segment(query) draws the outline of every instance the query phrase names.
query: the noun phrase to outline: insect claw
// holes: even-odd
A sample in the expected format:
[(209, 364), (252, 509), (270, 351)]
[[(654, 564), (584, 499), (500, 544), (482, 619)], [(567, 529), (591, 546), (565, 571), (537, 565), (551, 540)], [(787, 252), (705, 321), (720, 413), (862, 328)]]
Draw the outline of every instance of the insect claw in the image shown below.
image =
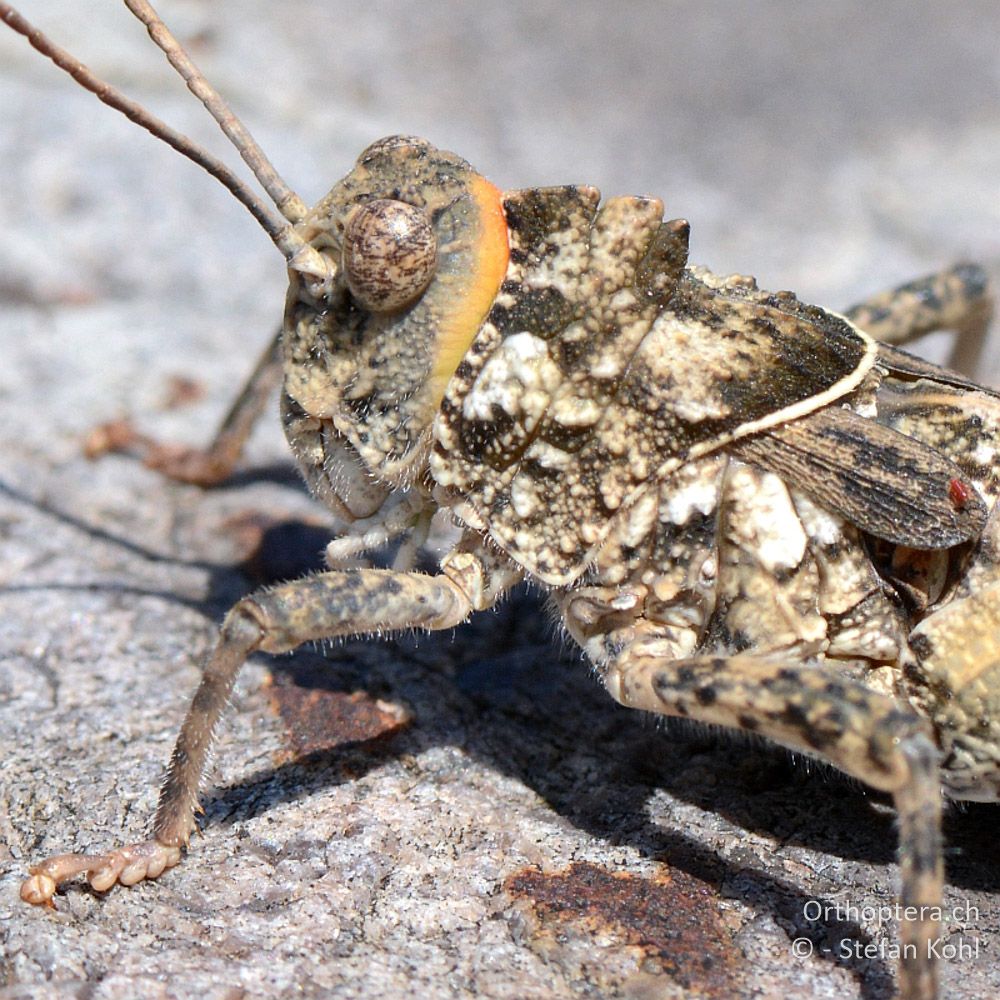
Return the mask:
[(20, 897), (24, 902), (34, 905), (43, 905), (51, 909), (56, 909), (53, 899), (58, 883), (50, 876), (45, 874), (36, 874), (37, 868), (32, 868), (30, 877), (23, 882), (20, 888)]

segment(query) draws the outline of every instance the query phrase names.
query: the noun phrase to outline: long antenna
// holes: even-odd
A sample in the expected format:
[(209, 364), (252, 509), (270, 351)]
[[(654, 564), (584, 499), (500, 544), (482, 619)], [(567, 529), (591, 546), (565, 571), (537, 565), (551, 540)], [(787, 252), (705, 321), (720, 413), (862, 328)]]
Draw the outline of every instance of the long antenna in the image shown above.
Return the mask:
[(182, 46), (150, 4), (144, 0), (124, 0), (127, 7), (146, 27), (150, 37), (166, 56), (170, 63), (216, 121), (238, 151), (283, 216), (292, 224), (301, 221), (307, 213), (307, 207), (282, 179), (254, 138), (193, 62)]
[[(221, 183), (247, 208), (285, 257), (289, 266), (324, 283), (332, 279), (333, 265), (295, 231), (292, 226), (278, 219), (253, 191), (221, 161), (191, 139), (167, 125), (141, 105), (95, 75), (79, 60), (53, 42), (8, 3), (0, 2), (0, 20), (25, 37), (32, 46), (105, 104), (119, 112), (200, 166)], [(162, 24), (150, 5), (127, 0), (130, 8), (139, 7), (143, 12), (134, 11), (152, 32), (151, 22)], [(279, 179), (276, 190), (285, 192), (283, 199), (285, 206), (303, 203)], [(278, 176), (250, 137), (249, 148), (257, 152), (273, 176)], [(239, 124), (219, 97), (218, 104), (228, 112), (228, 119)], [(193, 78), (201, 76), (187, 59)], [(184, 54), (175, 40), (173, 47)], [(215, 94), (206, 82), (207, 91)]]

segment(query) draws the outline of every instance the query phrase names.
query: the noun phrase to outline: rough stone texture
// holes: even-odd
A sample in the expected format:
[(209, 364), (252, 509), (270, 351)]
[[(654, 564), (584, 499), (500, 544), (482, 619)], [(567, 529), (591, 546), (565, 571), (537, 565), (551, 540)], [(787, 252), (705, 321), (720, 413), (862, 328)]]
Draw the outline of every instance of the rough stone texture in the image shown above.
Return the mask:
[[(895, 879), (892, 811), (857, 788), (773, 750), (655, 724), (613, 706), (570, 650), (561, 653), (536, 599), (524, 595), (453, 635), (342, 645), (253, 662), (243, 673), (217, 755), (203, 832), (186, 863), (155, 883), (101, 897), (77, 885), (58, 897), (56, 913), (25, 908), (16, 892), (28, 862), (57, 850), (99, 848), (144, 831), (159, 776), (219, 615), (259, 578), (260, 560), (241, 566), (270, 525), (300, 522), (276, 535), (289, 573), (319, 549), (321, 514), (297, 484), (275, 419), (256, 435), (244, 475), (213, 493), (167, 484), (125, 457), (87, 463), (80, 442), (94, 423), (129, 413), (154, 435), (204, 441), (282, 310), (283, 267), (247, 215), (210, 180), (76, 89), (9, 32), (0, 35), (0, 997), (304, 997), (889, 996), (893, 961), (835, 958), (839, 937), (879, 942), (877, 927), (852, 915), (809, 926), (802, 912), (810, 900), (844, 908), (890, 903)], [(678, 4), (577, 2), (343, 4), (310, 0), (162, 3), (164, 12), (300, 193), (318, 199), (372, 138), (406, 130), (462, 153), (504, 187), (586, 181), (609, 193), (655, 193), (692, 222), (692, 259), (834, 306), (962, 257), (978, 258), (1000, 278), (1000, 9), (993, 3)], [(171, 122), (224, 151), (212, 125), (117, 3), (24, 0), (25, 13)], [(945, 965), (949, 996), (984, 997), (999, 991), (996, 807), (975, 806), (949, 816), (949, 905), (972, 908), (965, 938), (979, 953)], [(171, 375), (197, 378), (205, 398), (178, 406)], [(309, 716), (308, 737), (288, 739), (283, 720)], [(805, 935), (815, 946), (811, 960), (795, 956), (792, 941)], [(996, 381), (1000, 367), (994, 350), (980, 376)], [(392, 704), (413, 715), (402, 729)]]

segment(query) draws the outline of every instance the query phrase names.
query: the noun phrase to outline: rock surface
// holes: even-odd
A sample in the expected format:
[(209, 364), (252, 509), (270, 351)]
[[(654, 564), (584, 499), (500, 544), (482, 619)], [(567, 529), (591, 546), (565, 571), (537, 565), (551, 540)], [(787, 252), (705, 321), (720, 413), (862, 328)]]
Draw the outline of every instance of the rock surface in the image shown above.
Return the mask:
[[(342, 644), (254, 661), (243, 671), (216, 755), (202, 830), (187, 861), (157, 882), (102, 897), (77, 884), (58, 896), (56, 912), (29, 909), (16, 898), (27, 864), (55, 851), (98, 849), (144, 833), (164, 762), (223, 610), (259, 580), (262, 538), (296, 571), (321, 548), (323, 515), (298, 485), (275, 418), (260, 429), (236, 482), (211, 492), (167, 484), (125, 456), (87, 463), (80, 444), (94, 424), (125, 415), (165, 439), (203, 443), (281, 315), (283, 266), (250, 218), (212, 181), (77, 89), (10, 32), (0, 32), (0, 998), (357, 997), (793, 996), (886, 998), (892, 993), (892, 957), (838, 958), (838, 939), (886, 940), (859, 908), (891, 904), (896, 876), (892, 810), (841, 779), (771, 749), (657, 724), (612, 705), (572, 651), (561, 652), (536, 597), (524, 594), (452, 635)], [(692, 222), (692, 259), (834, 307), (963, 257), (980, 260), (1000, 279), (1000, 8), (992, 3), (677, 4), (513, 2), (502, 4), (163, 1), (162, 12), (303, 197), (317, 199), (375, 137), (408, 131), (460, 152), (504, 188), (587, 181), (608, 193), (654, 193)], [(233, 161), (212, 125), (118, 3), (23, 0), (24, 12), (103, 75)], [(948, 904), (967, 914), (963, 939), (977, 952), (944, 965), (949, 997), (985, 997), (999, 992), (996, 807), (976, 806), (950, 814)], [(1000, 362), (993, 347), (978, 376), (997, 382)], [(835, 917), (809, 924), (816, 900)]]

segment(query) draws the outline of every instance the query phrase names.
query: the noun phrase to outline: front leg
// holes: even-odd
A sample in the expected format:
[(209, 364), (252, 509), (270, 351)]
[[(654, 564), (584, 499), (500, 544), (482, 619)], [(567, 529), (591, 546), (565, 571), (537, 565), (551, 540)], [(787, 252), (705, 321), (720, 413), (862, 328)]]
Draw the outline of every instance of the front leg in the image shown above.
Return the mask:
[(608, 691), (623, 705), (759, 734), (783, 745), (819, 757), (862, 782), (893, 795), (899, 822), (900, 903), (914, 919), (900, 920), (901, 949), (900, 995), (908, 1000), (928, 1000), (936, 995), (936, 971), (932, 943), (937, 939), (943, 880), (939, 762), (930, 725), (912, 710), (816, 664), (797, 662), (792, 651), (666, 660), (654, 641), (640, 639), (622, 650), (602, 672)]
[(227, 615), (176, 742), (148, 841), (121, 848), (102, 855), (65, 854), (52, 857), (31, 869), (31, 876), (21, 887), (21, 898), (30, 903), (49, 903), (59, 884), (83, 872), (94, 888), (104, 892), (117, 882), (127, 885), (155, 877), (178, 862), (195, 826), (199, 785), (216, 727), (227, 702), (238, 672), (248, 656), (255, 651), (286, 652), (307, 641), (354, 634), (411, 628), (446, 629), (460, 624), (474, 608), (488, 606), (510, 582), (500, 568), (466, 548), (453, 553), (445, 563), (445, 573), (435, 576), (370, 569), (326, 573), (270, 589), (261, 590), (239, 601)]

